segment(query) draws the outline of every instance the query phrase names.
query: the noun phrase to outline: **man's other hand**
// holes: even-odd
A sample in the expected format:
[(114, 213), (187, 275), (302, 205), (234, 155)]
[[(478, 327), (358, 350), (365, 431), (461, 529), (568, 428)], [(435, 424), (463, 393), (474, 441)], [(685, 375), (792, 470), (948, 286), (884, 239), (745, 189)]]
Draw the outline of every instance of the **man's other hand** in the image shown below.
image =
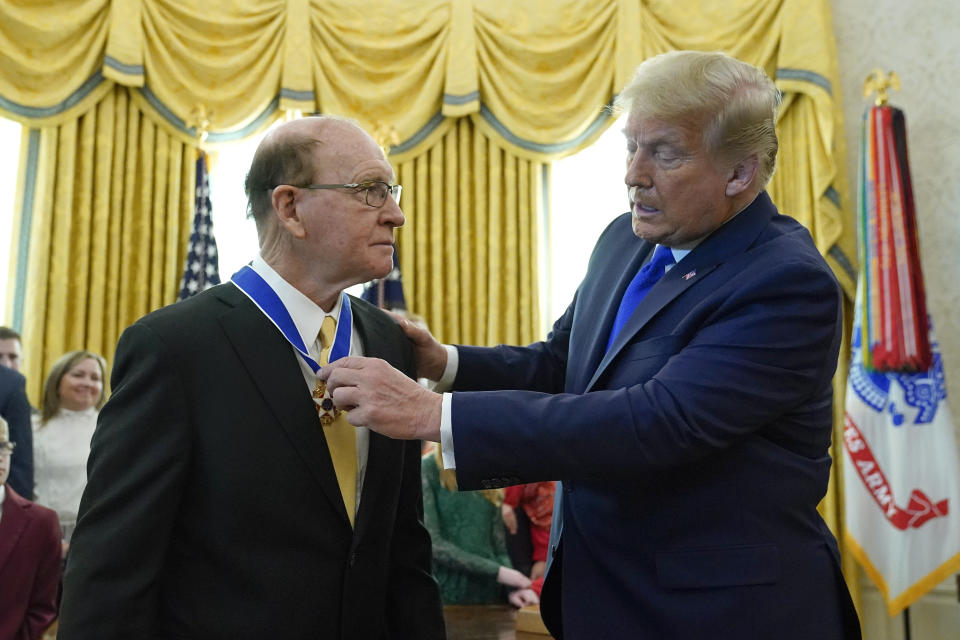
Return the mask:
[(418, 377), (436, 381), (442, 377), (447, 363), (447, 352), (445, 347), (433, 337), (426, 326), (396, 313), (388, 312), (395, 320), (414, 345), (414, 356)]

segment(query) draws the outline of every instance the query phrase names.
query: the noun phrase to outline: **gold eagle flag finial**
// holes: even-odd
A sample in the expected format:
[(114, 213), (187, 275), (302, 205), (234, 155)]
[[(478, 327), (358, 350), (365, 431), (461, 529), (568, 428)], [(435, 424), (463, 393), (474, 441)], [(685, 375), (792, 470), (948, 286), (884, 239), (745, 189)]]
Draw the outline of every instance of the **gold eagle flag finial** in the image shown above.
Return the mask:
[(873, 103), (877, 106), (883, 106), (887, 104), (888, 100), (887, 90), (892, 89), (898, 91), (900, 90), (900, 83), (898, 75), (894, 71), (890, 71), (888, 76), (878, 66), (868, 75), (864, 82), (863, 95), (866, 99), (876, 92), (876, 97)]
[(208, 110), (205, 104), (201, 103), (197, 103), (191, 114), (191, 118), (186, 123), (187, 127), (194, 130), (194, 135), (197, 141), (197, 146), (202, 148), (207, 139), (211, 125), (211, 119), (213, 112)]

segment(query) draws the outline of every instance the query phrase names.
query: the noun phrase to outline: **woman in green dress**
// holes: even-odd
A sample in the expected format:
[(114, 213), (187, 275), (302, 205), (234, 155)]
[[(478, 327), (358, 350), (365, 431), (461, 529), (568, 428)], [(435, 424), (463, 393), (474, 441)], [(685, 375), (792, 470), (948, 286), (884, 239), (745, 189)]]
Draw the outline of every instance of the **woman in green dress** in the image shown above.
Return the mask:
[(506, 600), (519, 607), (538, 602), (536, 595), (529, 587), (531, 582), (528, 577), (512, 568), (506, 550), (504, 528), (500, 513), (503, 496), (502, 490), (489, 490), (470, 492), (458, 492), (456, 486), (455, 471), (443, 469), (441, 453), (438, 445), (435, 452), (423, 456), (421, 468), (425, 524), (432, 538), (434, 574), (438, 582), (444, 604), (486, 604), (501, 603)]

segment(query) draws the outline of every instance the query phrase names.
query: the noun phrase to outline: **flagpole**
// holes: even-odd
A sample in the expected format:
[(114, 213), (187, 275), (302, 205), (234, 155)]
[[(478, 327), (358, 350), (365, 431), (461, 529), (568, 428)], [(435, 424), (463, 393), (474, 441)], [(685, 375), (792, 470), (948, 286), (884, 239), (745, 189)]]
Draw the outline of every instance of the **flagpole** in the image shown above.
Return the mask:
[[(883, 72), (878, 68), (867, 78), (864, 88), (864, 96), (867, 97), (874, 91), (878, 94), (875, 100), (875, 107), (885, 107), (888, 101), (887, 93), (887, 89), (892, 88), (899, 90), (899, 79), (895, 73), (891, 71), (889, 76), (884, 76)], [(904, 640), (911, 640), (910, 608), (907, 605), (902, 612), (904, 632)]]
[(212, 206), (209, 195), (209, 172), (208, 157), (204, 148), (210, 124), (210, 114), (201, 102), (194, 111), (193, 115), (195, 119), (188, 122), (187, 126), (193, 129), (196, 137), (195, 190), (193, 226), (189, 238), (178, 300), (186, 299), (212, 286), (220, 283), (218, 257), (211, 213)]

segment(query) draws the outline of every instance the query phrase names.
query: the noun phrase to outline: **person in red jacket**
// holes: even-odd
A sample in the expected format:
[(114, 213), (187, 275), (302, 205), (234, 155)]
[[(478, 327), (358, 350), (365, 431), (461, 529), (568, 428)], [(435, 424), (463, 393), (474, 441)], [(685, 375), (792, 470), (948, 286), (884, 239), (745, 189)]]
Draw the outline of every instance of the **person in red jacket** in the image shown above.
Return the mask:
[(514, 535), (527, 533), (518, 526), (518, 509), (530, 524), (523, 528), (529, 530), (529, 544), (524, 547), (531, 550), (530, 558), (523, 558), (521, 565), (525, 568), (530, 565), (529, 578), (535, 579), (544, 575), (546, 566), (555, 491), (555, 483), (552, 480), (511, 486), (504, 489), (504, 500), (501, 508), (503, 521), (509, 533)]
[(61, 564), (60, 527), (56, 513), (52, 510), (24, 499), (6, 484), (14, 446), (9, 440), (7, 422), (0, 417), (0, 586), (0, 638), (14, 640), (39, 640), (56, 617), (57, 611), (57, 595)]

